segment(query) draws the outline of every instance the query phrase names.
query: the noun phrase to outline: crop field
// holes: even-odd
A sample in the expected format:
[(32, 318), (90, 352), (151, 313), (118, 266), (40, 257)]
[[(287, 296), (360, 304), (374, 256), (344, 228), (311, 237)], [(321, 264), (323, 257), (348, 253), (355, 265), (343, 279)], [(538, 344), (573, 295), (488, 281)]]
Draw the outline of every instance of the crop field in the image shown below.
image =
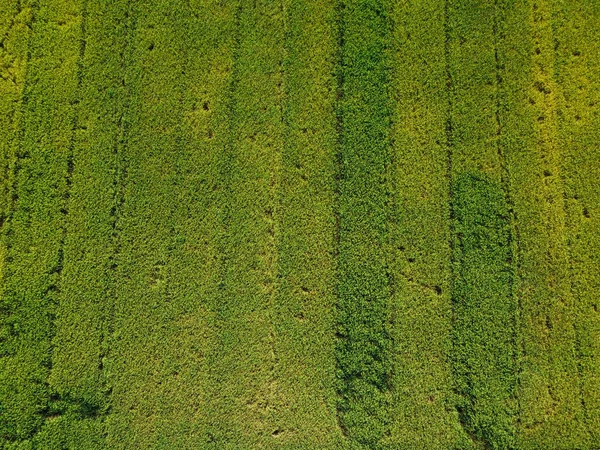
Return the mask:
[(0, 450), (200, 449), (205, 450), (600, 450), (600, 0), (1, 0), (0, 5)]

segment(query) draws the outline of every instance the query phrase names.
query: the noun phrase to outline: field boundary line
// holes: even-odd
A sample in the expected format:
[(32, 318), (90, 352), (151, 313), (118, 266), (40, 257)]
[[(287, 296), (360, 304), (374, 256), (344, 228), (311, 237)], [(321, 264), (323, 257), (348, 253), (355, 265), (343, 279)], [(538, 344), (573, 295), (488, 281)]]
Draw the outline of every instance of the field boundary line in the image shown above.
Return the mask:
[[(343, 108), (344, 90), (343, 49), (345, 45), (344, 20), (344, 13), (345, 5), (344, 0), (335, 0), (335, 21), (337, 25), (337, 50), (335, 68), (336, 66), (336, 97), (335, 101), (336, 129), (337, 134), (336, 143), (334, 188), (335, 198), (333, 204), (335, 224), (334, 225), (334, 255), (335, 269), (334, 273), (335, 283), (335, 307), (338, 311), (340, 307), (339, 299), (340, 257), (340, 244), (341, 222), (340, 206), (341, 190), (341, 182), (343, 175), (342, 148), (343, 146)], [(348, 437), (348, 430), (344, 424), (340, 414), (339, 405), (341, 398), (339, 388), (336, 388), (336, 423), (344, 439)], [(342, 337), (336, 330), (335, 346), (339, 345), (339, 341)]]

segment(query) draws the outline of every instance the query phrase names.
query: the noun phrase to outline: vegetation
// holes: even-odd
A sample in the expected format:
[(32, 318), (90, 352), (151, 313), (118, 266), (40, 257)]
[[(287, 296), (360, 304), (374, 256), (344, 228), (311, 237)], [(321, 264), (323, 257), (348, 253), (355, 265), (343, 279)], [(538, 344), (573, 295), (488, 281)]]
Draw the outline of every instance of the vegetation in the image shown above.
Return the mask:
[(389, 433), (389, 395), (391, 370), (389, 326), (389, 303), (391, 288), (388, 256), (390, 207), (392, 195), (390, 178), (388, 174), (391, 160), (389, 147), (390, 109), (388, 94), (388, 60), (386, 52), (386, 40), (388, 36), (389, 14), (384, 1), (346, 1), (340, 5), (341, 77), (339, 110), (340, 130), (338, 203), (337, 212), (339, 224), (337, 332), (338, 394), (338, 412), (341, 429), (347, 438), (367, 448), (378, 448)]
[(70, 191), (74, 127), (79, 84), (78, 63), (80, 53), (81, 19), (79, 5), (55, 1), (41, 5), (22, 3), (14, 4), (14, 27), (24, 26), (30, 29), (26, 53), (24, 85), (20, 90), (19, 113), (15, 115), (17, 129), (12, 136), (18, 142), (9, 147), (10, 174), (7, 178), (10, 184), (10, 210), (3, 228), (6, 248), (3, 269), (2, 297), (4, 329), (2, 357), (0, 363), (1, 440), (4, 445), (28, 440), (49, 420), (55, 416), (57, 401), (47, 381), (52, 367), (53, 339), (63, 272), (65, 235)]
[(392, 148), (395, 206), (392, 214), (390, 251), (392, 255), (391, 271), (394, 281), (391, 336), (394, 341), (392, 407), (391, 441), (396, 449), (432, 449), (471, 448), (469, 438), (462, 428), (456, 409), (447, 406), (454, 403), (451, 360), (452, 342), (452, 260), (450, 198), (450, 134), (448, 85), (449, 81), (447, 62), (449, 49), (446, 23), (448, 11), (443, 1), (425, 2), (395, 2), (391, 20), (396, 24), (393, 41), (393, 85)]
[(516, 303), (512, 294), (514, 279), (512, 267), (510, 216), (506, 200), (501, 188), (495, 183), (482, 176), (467, 173), (457, 178), (453, 187), (454, 253), (455, 275), (453, 285), (453, 322), (454, 340), (453, 357), (456, 388), (458, 394), (457, 409), (465, 427), (475, 442), (482, 442), (490, 448), (513, 448), (515, 406), (512, 400), (516, 383), (515, 315)]
[(597, 293), (600, 288), (600, 147), (598, 142), (600, 86), (600, 6), (586, 0), (426, 0), (407, 2), (368, 0), (223, 1), (219, 0), (5, 0), (0, 7), (0, 449), (183, 449), (480, 450), (592, 450), (600, 446), (600, 320)]
[(568, 277), (574, 307), (567, 312), (574, 316), (570, 320), (575, 330), (575, 346), (576, 372), (570, 371), (569, 376), (578, 380), (577, 398), (580, 408), (577, 420), (582, 422), (581, 428), (590, 434), (580, 438), (577, 444), (584, 448), (594, 448), (600, 446), (600, 393), (598, 386), (600, 371), (597, 362), (599, 354), (600, 320), (598, 313), (598, 300), (596, 294), (600, 278), (598, 255), (600, 240), (598, 224), (600, 192), (596, 181), (599, 174), (597, 137), (600, 124), (598, 105), (600, 94), (598, 82), (600, 71), (600, 63), (597, 58), (599, 47), (599, 28), (591, 25), (600, 19), (600, 5), (584, 2), (580, 4), (563, 1), (551, 1), (548, 6), (550, 12), (552, 33), (555, 39), (556, 54), (554, 67), (558, 90), (557, 106), (557, 145), (565, 154), (560, 160), (561, 179), (566, 212), (565, 227), (563, 231), (569, 260)]

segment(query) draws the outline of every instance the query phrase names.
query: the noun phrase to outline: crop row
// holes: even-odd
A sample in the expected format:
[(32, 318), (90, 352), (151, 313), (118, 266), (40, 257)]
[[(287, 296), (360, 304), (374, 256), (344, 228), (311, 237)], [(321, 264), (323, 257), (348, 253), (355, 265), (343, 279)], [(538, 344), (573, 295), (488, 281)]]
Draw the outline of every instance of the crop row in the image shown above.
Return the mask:
[[(595, 448), (600, 446), (600, 391), (597, 386), (600, 381), (600, 322), (598, 296), (600, 285), (600, 262), (598, 258), (600, 247), (600, 192), (597, 181), (600, 174), (598, 135), (600, 124), (600, 61), (598, 57), (600, 49), (600, 30), (596, 25), (600, 19), (600, 6), (594, 2), (553, 0), (549, 2), (550, 18), (555, 53), (554, 72), (559, 94), (556, 99), (557, 109), (557, 142), (563, 152), (560, 166), (566, 215), (564, 231), (569, 260), (569, 277), (573, 306), (571, 310), (573, 315), (572, 323), (575, 330), (575, 343), (574, 348), (577, 360), (576, 372), (578, 376), (577, 391), (580, 410), (576, 419), (589, 434), (583, 435), (577, 444), (583, 448)], [(573, 378), (575, 373), (571, 370), (567, 376)]]
[[(392, 141), (393, 168), (391, 174), (395, 187), (395, 198), (391, 224), (391, 272), (395, 283), (391, 304), (391, 335), (393, 342), (393, 369), (391, 410), (391, 436), (392, 448), (427, 449), (469, 448), (470, 441), (461, 426), (456, 412), (451, 362), (452, 342), (452, 250), (451, 246), (450, 185), (451, 156), (449, 144), (451, 134), (448, 61), (450, 56), (448, 22), (451, 2), (436, 0), (425, 2), (394, 2), (391, 10), (393, 27), (390, 42), (391, 57)], [(432, 431), (423, 434), (424, 428)]]
[(18, 131), (14, 131), (16, 141), (11, 171), (11, 208), (6, 225), (6, 249), (2, 295), (9, 333), (4, 342), (6, 346), (0, 361), (2, 420), (1, 438), (4, 444), (28, 439), (53, 416), (54, 396), (47, 381), (52, 365), (51, 357), (55, 318), (61, 290), (64, 255), (65, 222), (69, 201), (69, 179), (78, 88), (79, 84), (77, 64), (80, 53), (80, 11), (78, 5), (50, 2), (42, 7), (26, 2), (20, 2), (20, 20), (25, 18), (31, 29), (25, 65), (26, 69)]
[(51, 416), (33, 442), (43, 448), (102, 448), (104, 435), (103, 420), (109, 409), (109, 388), (103, 370), (110, 323), (110, 313), (115, 292), (115, 255), (117, 243), (115, 239), (118, 224), (120, 187), (116, 184), (122, 173), (124, 132), (127, 110), (126, 90), (123, 67), (126, 63), (126, 51), (128, 31), (128, 1), (108, 3), (87, 1), (81, 3), (80, 17), (76, 25), (80, 30), (78, 72), (77, 115), (74, 124), (74, 133), (69, 165), (69, 192), (60, 289), (57, 299), (57, 314), (52, 348), (52, 369), (48, 380), (53, 400)]

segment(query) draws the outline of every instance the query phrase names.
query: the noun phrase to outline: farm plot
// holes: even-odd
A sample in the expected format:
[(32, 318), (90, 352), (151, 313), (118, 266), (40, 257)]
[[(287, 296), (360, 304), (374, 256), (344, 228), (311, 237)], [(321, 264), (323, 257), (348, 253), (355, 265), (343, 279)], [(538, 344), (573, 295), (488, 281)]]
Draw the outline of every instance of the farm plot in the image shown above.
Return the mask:
[(538, 450), (592, 450), (600, 446), (600, 333), (599, 186), (600, 6), (587, 0), (431, 0), (396, 2), (388, 0), (247, 1), (195, 0), (6, 0), (0, 7), (0, 449), (145, 449)]

